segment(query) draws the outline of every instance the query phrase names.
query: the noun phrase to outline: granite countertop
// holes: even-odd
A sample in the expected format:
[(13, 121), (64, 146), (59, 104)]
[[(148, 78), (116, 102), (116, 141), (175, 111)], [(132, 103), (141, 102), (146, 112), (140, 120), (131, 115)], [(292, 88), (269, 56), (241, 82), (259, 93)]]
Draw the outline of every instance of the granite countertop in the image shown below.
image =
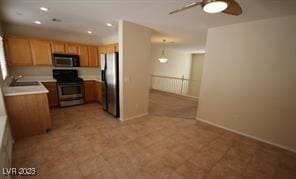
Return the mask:
[(14, 96), (23, 95), (38, 94), (47, 93), (49, 92), (39, 81), (39, 85), (31, 86), (22, 86), (12, 87), (8, 86), (8, 85), (3, 87), (3, 95), (6, 96)]
[[(48, 82), (56, 82), (56, 78), (55, 80), (52, 76), (24, 76), (24, 78), (20, 80), (23, 81), (31, 81)], [(78, 76), (81, 78), (86, 81), (94, 80), (95, 81), (101, 82), (101, 77), (96, 75), (81, 75), (83, 76)]]
[[(38, 81), (40, 85), (36, 86), (23, 86), (11, 87), (7, 85), (3, 87), (3, 95), (6, 96), (13, 96), (22, 95), (37, 94), (48, 93), (49, 91), (45, 88), (41, 82), (56, 82), (56, 80), (51, 76), (23, 76), (25, 77), (19, 80), (20, 81)], [(94, 76), (91, 75), (87, 76), (78, 76), (81, 78), (86, 81), (94, 80), (95, 81), (101, 82), (101, 80), (100, 76)]]

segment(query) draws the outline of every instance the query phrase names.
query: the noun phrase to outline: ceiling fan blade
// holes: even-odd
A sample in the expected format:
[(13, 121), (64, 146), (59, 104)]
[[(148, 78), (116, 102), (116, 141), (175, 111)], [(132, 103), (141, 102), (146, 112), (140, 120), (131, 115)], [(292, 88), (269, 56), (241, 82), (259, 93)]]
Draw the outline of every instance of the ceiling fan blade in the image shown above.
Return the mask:
[(183, 11), (190, 8), (197, 6), (202, 4), (202, 2), (196, 2), (189, 4), (181, 8), (175, 10), (169, 13), (170, 14), (172, 14)]
[(228, 0), (229, 5), (228, 5), (227, 9), (222, 12), (228, 14), (232, 15), (236, 15), (237, 16), (242, 14), (242, 9), (240, 5), (234, 0)]

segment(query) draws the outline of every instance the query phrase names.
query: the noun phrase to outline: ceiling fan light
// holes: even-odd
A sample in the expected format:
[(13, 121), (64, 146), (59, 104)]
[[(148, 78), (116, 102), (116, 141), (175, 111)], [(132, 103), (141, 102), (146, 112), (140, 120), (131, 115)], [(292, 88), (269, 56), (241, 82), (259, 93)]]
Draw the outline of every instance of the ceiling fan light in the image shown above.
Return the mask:
[(162, 63), (165, 63), (169, 60), (166, 58), (159, 58), (158, 60)]
[(213, 1), (211, 2), (210, 2), (206, 4), (203, 6), (203, 10), (208, 13), (218, 13), (223, 11), (228, 7), (228, 3), (224, 1)]

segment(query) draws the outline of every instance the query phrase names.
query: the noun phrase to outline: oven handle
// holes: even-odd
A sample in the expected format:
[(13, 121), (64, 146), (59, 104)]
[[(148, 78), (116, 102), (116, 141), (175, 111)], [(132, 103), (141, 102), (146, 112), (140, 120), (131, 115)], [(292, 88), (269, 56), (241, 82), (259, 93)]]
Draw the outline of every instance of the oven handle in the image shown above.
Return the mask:
[(80, 84), (59, 84), (57, 85), (61, 87), (74, 86), (78, 86), (82, 87), (84, 85)]

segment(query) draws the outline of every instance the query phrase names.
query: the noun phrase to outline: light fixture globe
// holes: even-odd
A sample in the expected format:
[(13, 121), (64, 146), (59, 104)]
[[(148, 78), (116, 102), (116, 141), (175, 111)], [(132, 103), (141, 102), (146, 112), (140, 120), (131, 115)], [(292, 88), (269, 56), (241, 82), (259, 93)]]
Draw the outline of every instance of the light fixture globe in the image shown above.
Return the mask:
[(167, 40), (163, 39), (163, 47), (161, 57), (159, 58), (158, 59), (160, 63), (165, 63), (169, 60), (166, 58), (165, 57), (165, 45), (166, 41)]
[(204, 11), (208, 13), (218, 13), (223, 11), (228, 7), (228, 3), (226, 1), (218, 0), (207, 0), (202, 6)]
[(160, 63), (165, 63), (169, 60), (166, 58), (160, 58), (158, 59)]

